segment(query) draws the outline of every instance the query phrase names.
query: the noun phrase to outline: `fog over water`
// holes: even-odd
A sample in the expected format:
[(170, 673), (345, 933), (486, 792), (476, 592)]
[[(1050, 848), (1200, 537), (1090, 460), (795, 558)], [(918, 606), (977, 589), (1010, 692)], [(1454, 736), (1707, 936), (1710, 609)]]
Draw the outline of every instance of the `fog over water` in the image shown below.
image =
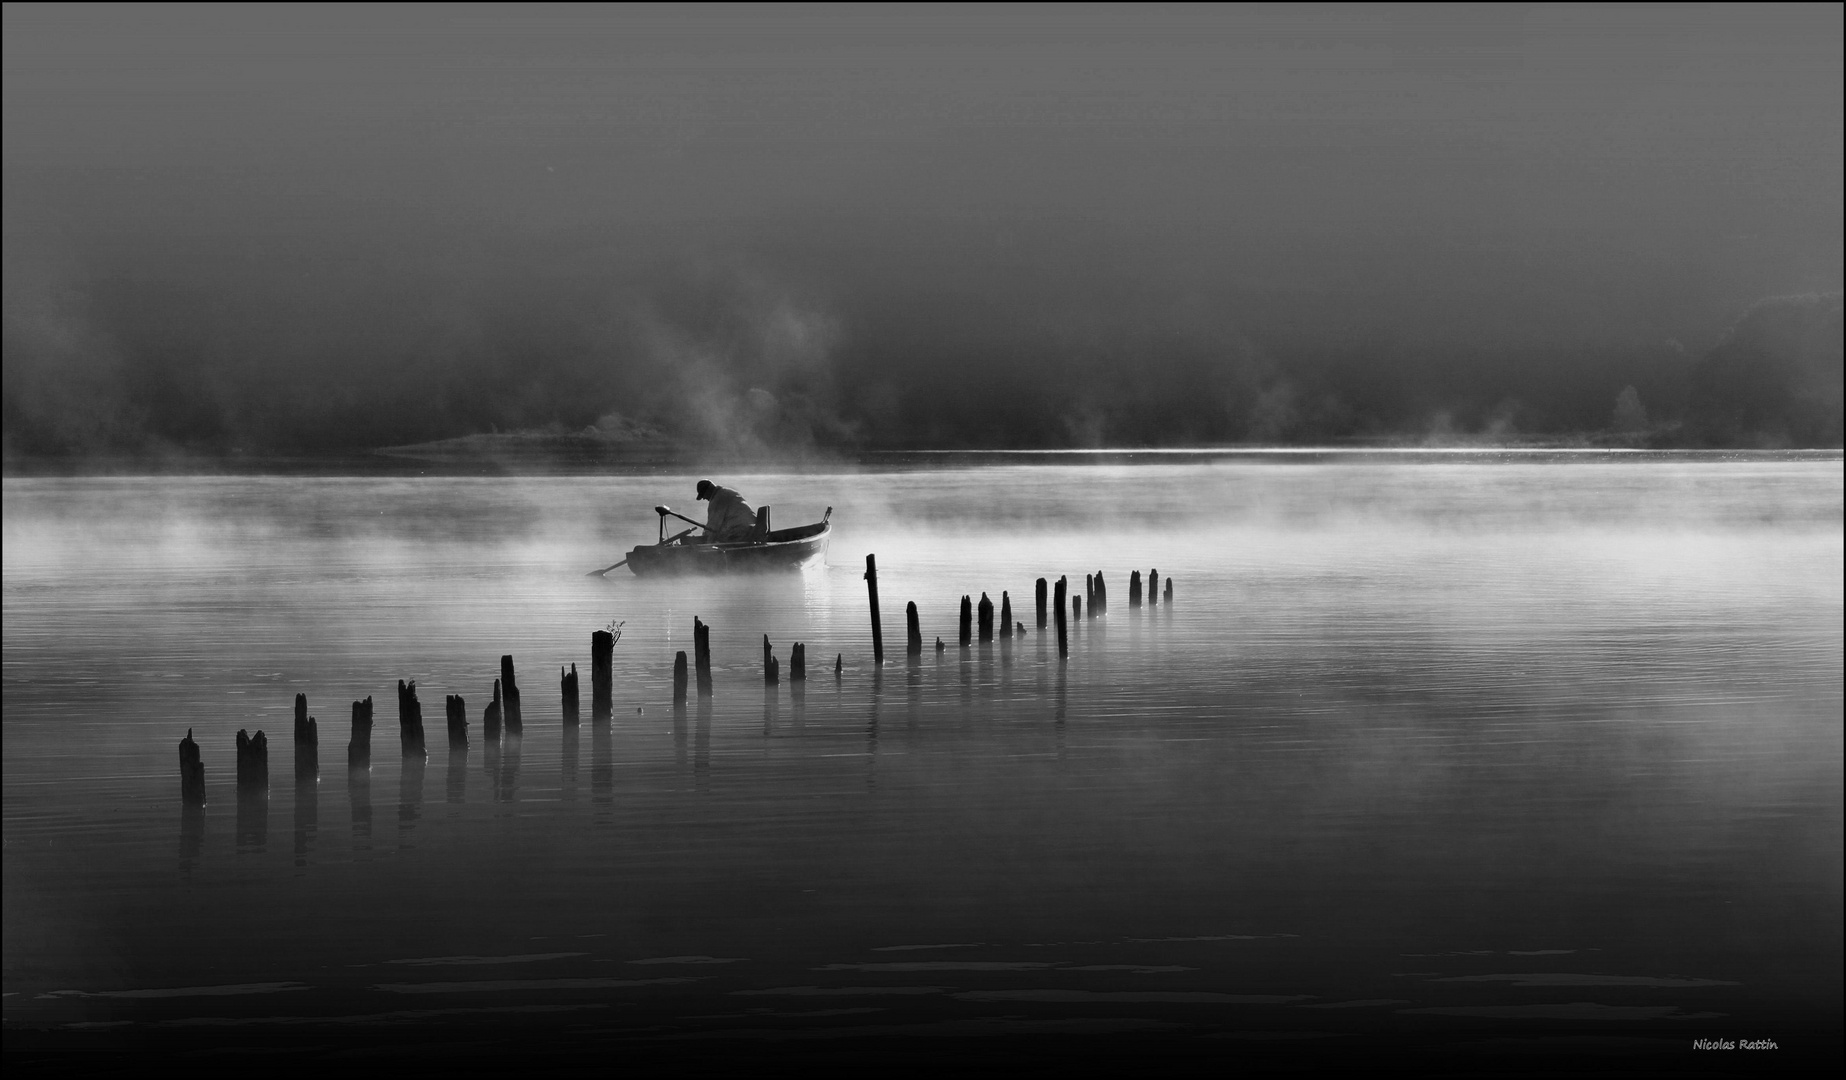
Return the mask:
[[(1586, 435), (1687, 445), (1839, 446), (1843, 30), (1838, 6), (997, 8), (963, 9), (57, 7), (5, 8), (5, 446), (8, 455), (326, 453), (510, 430), (639, 424), (704, 449), (785, 455), (815, 448), (1022, 447)], [(1763, 302), (1792, 315), (1767, 329), (1747, 318)]]
[[(1814, 1048), (1840, 1012), (1842, 480), (1830, 456), (1347, 457), (1293, 464), (1237, 458), (1130, 466), (1009, 466), (733, 477), (788, 526), (836, 509), (830, 566), (804, 576), (720, 581), (583, 577), (653, 535), (651, 505), (686, 494), (695, 477), (7, 479), (4, 491), (6, 1017), (13, 1030), (107, 1022), (150, 1039), (211, 1029), (231, 1040), (464, 1023), (486, 1038), (570, 1028), (574, 1039), (893, 1037), (1092, 1032), (1445, 1041), (1611, 1037), (1673, 1053), (1714, 1021)], [(587, 678), (589, 632), (619, 621), (613, 723), (561, 727), (555, 670), (574, 661)], [(1109, 613), (1073, 624), (1068, 662), (1033, 624), (1032, 580), (1102, 571)], [(697, 615), (713, 625), (715, 695), (676, 712), (669, 673)], [(480, 718), (502, 653), (515, 655), (526, 711), (524, 738), (489, 745)], [(1025, 636), (958, 648), (954, 605), (1005, 589)], [(237, 798), (230, 745), (239, 727), (270, 734), (268, 799)], [(203, 748), (210, 805), (183, 813), (173, 746), (190, 728)], [(378, 705), (370, 770), (347, 770), (348, 703), (370, 694)], [(393, 687), (417, 679), (428, 755), (399, 753)], [(299, 778), (288, 730), (297, 691), (319, 720), (318, 771)], [(764, 692), (762, 635), (787, 669), (791, 642), (808, 644), (810, 679)], [(878, 555), (887, 664), (871, 663), (864, 554)], [(1128, 570), (1173, 577), (1173, 604), (1130, 609)], [(447, 746), (437, 703), (452, 692), (468, 698), (471, 746)], [(903, 658), (903, 603), (948, 650)]]

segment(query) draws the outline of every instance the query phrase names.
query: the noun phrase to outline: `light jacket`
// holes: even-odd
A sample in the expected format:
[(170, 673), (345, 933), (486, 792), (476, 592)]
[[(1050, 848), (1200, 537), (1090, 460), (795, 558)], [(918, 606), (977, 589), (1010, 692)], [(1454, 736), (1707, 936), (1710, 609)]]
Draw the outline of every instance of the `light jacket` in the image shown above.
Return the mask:
[(753, 537), (757, 522), (756, 513), (735, 490), (715, 486), (708, 498), (705, 542), (733, 542), (749, 540)]

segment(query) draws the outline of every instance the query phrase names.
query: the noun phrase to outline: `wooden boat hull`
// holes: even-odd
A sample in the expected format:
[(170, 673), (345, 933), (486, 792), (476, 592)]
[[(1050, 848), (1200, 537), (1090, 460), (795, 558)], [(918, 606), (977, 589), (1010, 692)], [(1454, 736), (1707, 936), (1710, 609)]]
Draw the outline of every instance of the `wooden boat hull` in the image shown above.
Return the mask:
[(636, 547), (629, 552), (627, 565), (637, 577), (651, 577), (717, 574), (799, 572), (809, 567), (824, 564), (831, 530), (830, 522), (823, 522), (786, 530), (771, 531), (763, 542), (708, 544), (674, 543)]

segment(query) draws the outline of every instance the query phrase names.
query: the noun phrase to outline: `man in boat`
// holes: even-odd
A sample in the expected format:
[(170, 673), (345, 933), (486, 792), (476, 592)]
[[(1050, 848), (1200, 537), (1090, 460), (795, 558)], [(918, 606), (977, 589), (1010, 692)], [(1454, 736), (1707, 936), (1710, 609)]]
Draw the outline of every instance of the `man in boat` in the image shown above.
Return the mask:
[(697, 499), (709, 502), (703, 543), (739, 542), (754, 539), (757, 525), (757, 514), (735, 490), (715, 485), (709, 480), (700, 480), (697, 486)]

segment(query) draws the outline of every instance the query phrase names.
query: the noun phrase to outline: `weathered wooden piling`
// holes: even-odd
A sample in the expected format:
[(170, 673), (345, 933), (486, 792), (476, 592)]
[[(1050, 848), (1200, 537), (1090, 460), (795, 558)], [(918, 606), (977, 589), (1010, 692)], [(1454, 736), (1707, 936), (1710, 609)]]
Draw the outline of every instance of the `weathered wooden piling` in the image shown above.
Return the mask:
[(180, 774), (182, 793), (182, 803), (187, 806), (202, 806), (206, 803), (204, 771), (199, 748), (193, 737), (193, 730), (189, 728), (187, 736), (179, 743)]
[(694, 624), (694, 651), (697, 692), (701, 696), (710, 696), (712, 692), (711, 659), (709, 636), (710, 627), (695, 616)]
[(266, 788), (268, 781), (267, 758), (267, 737), (260, 729), (253, 737), (241, 728), (236, 735), (237, 784), (240, 791), (253, 791)]
[(1070, 618), (1074, 620), (1081, 619), (1084, 607), (1082, 599), (1072, 596), (1070, 599)]
[(1103, 574), (1099, 571), (1094, 574), (1095, 590), (1094, 599), (1090, 609), (1090, 617), (1094, 618), (1106, 614), (1108, 607), (1107, 594)]
[(495, 679), (492, 690), (492, 699), (483, 714), (483, 733), (490, 746), (496, 746), (501, 741), (503, 721), (502, 690), (500, 681)]
[(1173, 602), (1173, 578), (1169, 575), (1165, 581), (1164, 585), (1163, 602), (1169, 605)]
[(612, 714), (612, 658), (614, 643), (613, 634), (605, 629), (592, 632), (592, 722), (609, 720)]
[[(1084, 607), (1094, 612), (1095, 606), (1095, 586), (1094, 575), (1086, 573), (1084, 601)], [(1079, 610), (1073, 605), (1073, 613)]]
[(843, 667), (843, 654), (836, 654), (836, 661), (834, 672), (837, 681), (842, 677)]
[(352, 706), (352, 731), (349, 746), (349, 768), (369, 764), (370, 745), (373, 722), (373, 699), (369, 696), (362, 701), (353, 701)]
[(676, 652), (673, 673), (673, 700), (675, 704), (682, 704), (687, 700), (688, 680), (688, 661), (686, 652), (681, 650)]
[(450, 748), (468, 745), (468, 724), (464, 697), (457, 695), (445, 695), (445, 713)]
[(1036, 628), (1041, 631), (1047, 628), (1048, 610), (1047, 612), (1048, 584), (1047, 579), (1041, 577), (1036, 580), (1035, 587), (1036, 613)]
[(765, 684), (775, 684), (779, 682), (779, 666), (773, 654), (770, 639), (764, 634), (762, 643), (763, 655), (764, 677)]
[(573, 662), (567, 671), (561, 667), (560, 678), (562, 723), (567, 726), (579, 724), (580, 718), (579, 676), (576, 667)]
[(987, 642), (992, 640), (994, 636), (994, 606), (987, 594), (983, 592), (978, 605), (978, 614), (979, 634), (981, 642)]
[(306, 694), (299, 693), (295, 696), (294, 709), (294, 742), (298, 744), (317, 744), (318, 740), (316, 719), (308, 715)]
[(1009, 594), (1003, 590), (1000, 614), (999, 636), (1003, 638), (1010, 638), (1013, 633), (1014, 619), (1013, 621)]
[(1025, 628), (1023, 622), (1015, 622), (1015, 635), (1023, 637), (1025, 632)]
[(790, 661), (790, 681), (805, 681), (805, 645), (799, 641), (791, 646)]
[(416, 694), (416, 684), (414, 680), (407, 683), (403, 680), (399, 680), (397, 690), (401, 742), (406, 749), (414, 746), (421, 747), (424, 742), (424, 733), (420, 703)]
[(1058, 654), (1061, 660), (1068, 656), (1068, 646), (1066, 613), (1067, 579), (1061, 576), (1056, 585), (1053, 605), (1058, 646)]
[(946, 650), (946, 646), (941, 637), (939, 635), (935, 640), (935, 650), (938, 654)]
[(1157, 569), (1150, 569), (1148, 577), (1147, 594), (1147, 601), (1149, 606), (1157, 606), (1159, 599), (1159, 575)]
[(502, 708), (502, 716), (506, 732), (511, 735), (521, 735), (523, 730), (520, 696), (516, 683), (513, 656), (504, 654), (501, 658)]
[(907, 604), (906, 611), (907, 637), (906, 653), (913, 656), (921, 654), (923, 646), (918, 610), (913, 600)]
[(964, 594), (960, 601), (959, 622), (959, 646), (966, 648), (972, 643), (973, 608), (970, 596)]
[(1134, 609), (1142, 607), (1142, 584), (1140, 572), (1136, 570), (1131, 572), (1129, 587), (1129, 608)]
[(868, 588), (875, 664), (882, 664), (884, 657), (882, 638), (882, 628), (880, 615), (875, 558), (874, 554), (867, 554), (865, 578)]

